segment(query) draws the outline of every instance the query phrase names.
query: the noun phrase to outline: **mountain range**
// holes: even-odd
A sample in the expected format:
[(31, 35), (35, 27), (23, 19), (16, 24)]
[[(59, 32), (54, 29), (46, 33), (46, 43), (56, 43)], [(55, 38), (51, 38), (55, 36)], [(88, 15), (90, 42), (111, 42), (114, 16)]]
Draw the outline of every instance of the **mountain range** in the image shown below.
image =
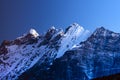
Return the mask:
[(100, 78), (102, 77), (120, 73), (120, 33), (116, 33), (104, 28), (104, 27), (97, 28), (94, 32), (90, 32), (90, 31), (85, 29), (78, 24), (74, 23), (67, 27), (65, 31), (61, 29), (56, 29), (54, 26), (49, 29), (48, 30), (45, 34), (40, 34), (34, 29), (29, 29), (31, 30), (16, 39), (11, 41), (5, 40), (3, 41), (0, 46), (0, 80), (88, 80)]

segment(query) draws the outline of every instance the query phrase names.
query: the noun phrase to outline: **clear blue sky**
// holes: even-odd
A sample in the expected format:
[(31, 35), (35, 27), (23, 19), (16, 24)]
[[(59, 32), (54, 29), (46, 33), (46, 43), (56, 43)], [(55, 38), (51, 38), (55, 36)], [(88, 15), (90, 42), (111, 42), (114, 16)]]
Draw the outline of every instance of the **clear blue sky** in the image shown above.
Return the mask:
[(88, 29), (92, 31), (96, 29), (97, 27), (101, 27), (102, 26), (108, 29), (112, 30), (116, 32), (120, 32), (120, 0), (0, 0), (0, 42), (5, 39), (10, 40), (14, 39), (19, 36), (26, 32), (31, 28), (33, 28), (37, 29), (38, 32), (41, 33), (45, 32), (48, 28), (54, 25), (55, 27), (60, 28), (60, 27), (65, 29), (66, 27), (75, 22), (79, 24), (85, 28), (86, 29)]

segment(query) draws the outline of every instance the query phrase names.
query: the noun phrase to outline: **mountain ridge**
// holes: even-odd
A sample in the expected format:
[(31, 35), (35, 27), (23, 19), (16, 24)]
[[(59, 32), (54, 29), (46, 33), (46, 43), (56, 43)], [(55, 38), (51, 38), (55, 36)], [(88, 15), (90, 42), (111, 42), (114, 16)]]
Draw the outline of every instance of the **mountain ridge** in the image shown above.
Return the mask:
[[(96, 79), (100, 77), (107, 76), (115, 74), (120, 73), (120, 67), (119, 69), (120, 63), (120, 53), (120, 47), (119, 49), (120, 43), (120, 35), (119, 33), (115, 33), (106, 29), (102, 27), (96, 29), (91, 36), (88, 37), (87, 40), (83, 41), (79, 44), (70, 50), (67, 50), (62, 57), (58, 58), (54, 60), (51, 66), (46, 69), (41, 68), (45, 66), (43, 63), (44, 66), (39, 66), (37, 65), (32, 68), (29, 70), (25, 72), (20, 76), (19, 75), (19, 80), (23, 80), (25, 79), (30, 80), (34, 79), (41, 80), (87, 80)], [(40, 70), (38, 69), (42, 69), (42, 71)]]
[[(70, 25), (69, 29), (64, 33), (62, 29), (56, 29), (53, 27), (48, 30), (45, 35), (39, 35), (34, 29), (30, 30), (30, 33), (24, 35), (15, 39), (16, 40), (10, 41), (4, 41), (1, 46), (0, 49), (0, 62), (1, 60), (0, 67), (0, 78), (1, 80), (5, 80), (9, 79), (10, 80), (17, 79), (19, 75), (20, 75), (24, 72), (32, 67), (37, 63), (39, 64), (37, 65), (42, 65), (43, 62), (47, 62), (47, 65), (49, 66), (48, 64), (52, 64), (52, 62), (56, 57), (58, 58), (63, 55), (65, 51), (71, 48), (74, 44), (77, 44), (83, 39), (79, 39), (79, 36), (80, 37), (84, 38), (84, 37), (86, 33), (86, 38), (89, 34), (89, 32), (85, 30), (80, 26), (77, 24), (74, 24)], [(81, 35), (84, 34), (84, 36)], [(64, 48), (61, 47), (65, 46), (64, 47)], [(56, 56), (59, 55), (61, 56)], [(78, 42), (78, 38), (79, 40)]]
[(92, 34), (90, 31), (86, 30), (78, 24), (77, 23), (73, 23), (64, 31), (61, 29), (57, 29), (53, 26), (43, 35), (39, 35), (37, 31), (33, 29), (30, 29), (30, 31), (22, 36), (15, 39), (16, 40), (8, 41), (6, 40), (1, 44), (0, 49), (0, 80), (86, 80), (97, 79), (97, 78), (111, 75), (118, 74), (120, 73), (120, 67), (119, 69), (120, 63), (120, 33), (116, 33), (107, 29), (103, 27), (97, 28)]

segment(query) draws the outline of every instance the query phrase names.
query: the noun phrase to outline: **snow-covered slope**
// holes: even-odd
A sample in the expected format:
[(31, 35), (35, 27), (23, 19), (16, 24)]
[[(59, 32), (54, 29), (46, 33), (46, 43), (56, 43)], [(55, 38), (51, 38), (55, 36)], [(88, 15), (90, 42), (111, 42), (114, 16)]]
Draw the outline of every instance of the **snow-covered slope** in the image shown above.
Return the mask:
[[(40, 40), (38, 41), (37, 37), (32, 34), (29, 34), (29, 33), (25, 35), (21, 37), (20, 37), (13, 41), (4, 41), (2, 45), (1, 44), (1, 48), (4, 47), (6, 48), (7, 52), (8, 53), (1, 53), (0, 58), (1, 63), (0, 64), (0, 80), (11, 80), (15, 78), (23, 72), (31, 67), (38, 61), (40, 57), (42, 57), (43, 54), (40, 54), (40, 53), (44, 48), (45, 47), (37, 48), (38, 43), (42, 41), (42, 39), (38, 39)], [(8, 45), (5, 43), (9, 43)]]
[[(101, 28), (98, 28), (86, 41), (82, 42), (76, 47), (73, 48), (73, 49), (66, 51), (64, 55), (61, 57), (55, 60), (53, 64), (49, 69), (50, 70), (44, 70), (42, 74), (42, 78), (40, 75), (38, 80), (89, 80), (100, 77), (105, 76), (111, 75), (113, 74), (120, 73), (120, 33), (115, 33), (106, 29), (105, 30), (102, 26)], [(38, 77), (37, 75), (37, 77), (36, 80)]]
[(70, 30), (66, 30), (66, 32), (63, 37), (62, 39), (61, 37), (61, 42), (60, 46), (61, 46), (59, 50), (58, 49), (57, 58), (61, 57), (64, 53), (62, 52), (65, 52), (67, 50), (73, 48), (71, 47), (81, 42), (82, 41), (84, 41), (90, 34), (91, 33), (87, 30), (84, 30), (84, 28), (80, 26), (76, 23), (75, 23), (67, 28)]
[(20, 75), (24, 72), (32, 67), (36, 64), (42, 65), (42, 63), (46, 62), (47, 60), (48, 64), (52, 64), (52, 61), (56, 58), (57, 58), (61, 57), (64, 53), (66, 51), (72, 48), (73, 45), (78, 44), (82, 41), (86, 39), (89, 35), (91, 33), (87, 30), (84, 30), (83, 27), (79, 26), (78, 24), (74, 23), (66, 29), (65, 34), (62, 29), (55, 29), (55, 27), (51, 27), (46, 33), (45, 35), (40, 35), (33, 29), (31, 29), (29, 33), (25, 34), (22, 36), (17, 38), (16, 40), (12, 41), (5, 41), (1, 44), (0, 49), (0, 80), (13, 80), (17, 79), (19, 75)]

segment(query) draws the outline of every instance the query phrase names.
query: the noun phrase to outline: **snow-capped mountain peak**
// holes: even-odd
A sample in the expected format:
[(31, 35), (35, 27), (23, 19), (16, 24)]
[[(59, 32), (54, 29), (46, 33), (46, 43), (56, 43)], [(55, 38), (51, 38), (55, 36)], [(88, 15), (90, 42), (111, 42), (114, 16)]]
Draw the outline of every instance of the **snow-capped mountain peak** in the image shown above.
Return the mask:
[(35, 29), (31, 28), (29, 32), (29, 33), (35, 37), (35, 38), (39, 36), (39, 35)]
[(71, 25), (66, 29), (64, 36), (61, 41), (61, 46), (63, 46), (59, 48), (61, 49), (59, 49), (58, 54), (56, 58), (57, 58), (61, 57), (64, 53), (62, 52), (66, 52), (64, 51), (71, 49), (75, 44), (79, 44), (80, 42), (85, 40), (90, 34), (91, 33), (87, 30), (86, 30), (78, 24), (76, 23), (75, 23)]
[(57, 29), (53, 26), (49, 29), (53, 30)]

